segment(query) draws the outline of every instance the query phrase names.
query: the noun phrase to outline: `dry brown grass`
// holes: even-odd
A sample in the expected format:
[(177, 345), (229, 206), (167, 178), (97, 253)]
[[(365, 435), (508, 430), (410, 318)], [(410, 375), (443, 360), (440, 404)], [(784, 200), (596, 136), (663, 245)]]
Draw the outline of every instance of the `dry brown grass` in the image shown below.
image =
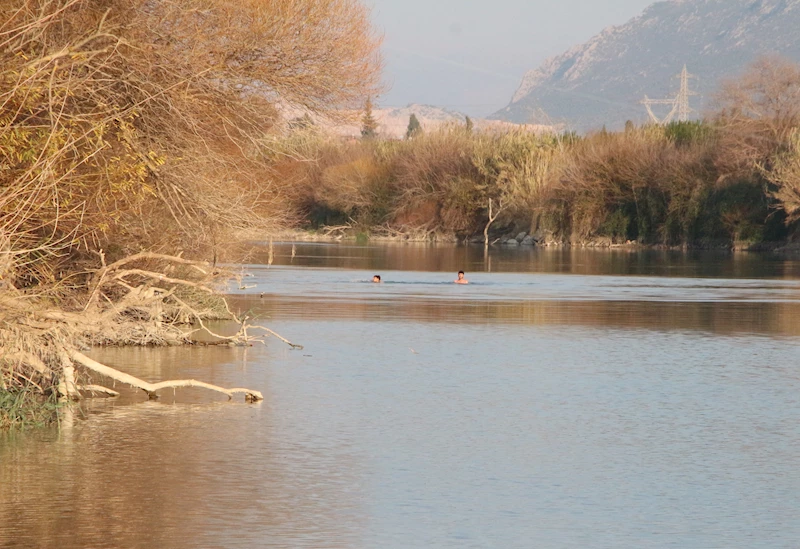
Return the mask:
[(570, 239), (582, 239), (597, 234), (610, 213), (622, 205), (632, 203), (637, 209), (642, 192), (655, 186), (656, 178), (663, 163), (661, 162), (666, 143), (663, 131), (660, 127), (648, 127), (624, 133), (597, 134), (575, 144), (563, 164), (558, 179), (558, 183), (552, 187), (550, 201), (563, 204), (568, 208), (571, 221)]
[(368, 140), (344, 142), (312, 132), (294, 135), (274, 148), (282, 150), (279, 165), (285, 175), (290, 201), (311, 226), (329, 225), (384, 234), (455, 234), (461, 237), (479, 234), (488, 227), (490, 199), (495, 231), (531, 230), (559, 242), (589, 242), (598, 237), (611, 242), (634, 240), (643, 244), (721, 246), (738, 242), (772, 242), (786, 238), (789, 230), (781, 225), (797, 220), (796, 133), (800, 119), (800, 68), (793, 63), (767, 58), (722, 88), (717, 109), (707, 120), (631, 128), (623, 132), (600, 132), (586, 136), (539, 136), (518, 132), (488, 134), (450, 126), (403, 141)]
[(489, 198), (494, 205), (507, 204), (510, 208), (502, 210), (507, 219), (530, 219), (530, 209), (537, 201), (555, 169), (563, 147), (558, 139), (519, 132), (482, 134), (457, 127), (444, 127), (405, 141), (366, 140), (345, 142), (311, 131), (298, 132), (272, 147), (277, 168), (287, 175), (293, 203), (309, 221), (325, 224), (340, 224), (346, 222), (363, 230), (371, 229), (390, 234), (469, 234), (486, 223)]

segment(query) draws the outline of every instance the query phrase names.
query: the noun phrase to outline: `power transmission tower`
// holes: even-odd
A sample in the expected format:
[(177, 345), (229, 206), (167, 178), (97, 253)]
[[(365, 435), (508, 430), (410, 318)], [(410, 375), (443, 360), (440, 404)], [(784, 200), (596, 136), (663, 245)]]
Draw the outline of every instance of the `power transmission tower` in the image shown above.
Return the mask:
[(679, 77), (681, 81), (680, 90), (676, 100), (678, 111), (678, 120), (684, 122), (688, 120), (690, 114), (695, 111), (689, 107), (689, 97), (698, 94), (689, 89), (689, 78), (696, 78), (695, 76), (688, 73), (686, 65), (685, 64)]
[[(645, 97), (641, 102), (645, 107), (653, 122), (657, 124), (667, 124), (672, 121), (677, 110), (677, 105), (674, 99), (650, 99), (646, 94)], [(659, 118), (652, 110), (652, 105), (665, 105), (672, 105), (672, 108), (668, 114), (663, 118)]]
[[(695, 111), (690, 107), (689, 101), (689, 97), (698, 94), (690, 90), (689, 85), (689, 78), (697, 78), (689, 73), (685, 64), (681, 73), (677, 76), (681, 81), (679, 93), (673, 98), (659, 99), (651, 99), (646, 95), (641, 102), (645, 107), (649, 115), (654, 122), (658, 124), (668, 124), (675, 118), (676, 114), (679, 121), (687, 121), (690, 114)], [(673, 107), (665, 117), (659, 118), (652, 110), (652, 105), (670, 105)]]

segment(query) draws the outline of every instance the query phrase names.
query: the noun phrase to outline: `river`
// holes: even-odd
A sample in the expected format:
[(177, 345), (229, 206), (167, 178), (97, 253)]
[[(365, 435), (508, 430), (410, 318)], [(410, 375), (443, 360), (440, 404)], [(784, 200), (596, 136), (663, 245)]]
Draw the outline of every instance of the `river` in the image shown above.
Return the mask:
[[(151, 381), (183, 377), (261, 390), (266, 400), (251, 405), (199, 389), (167, 390), (159, 402), (149, 402), (143, 393), (119, 387), (121, 398), (91, 400), (60, 429), (0, 435), (0, 548), (137, 548), (297, 547), (308, 548), (797, 548), (800, 528), (800, 259), (774, 255), (615, 250), (484, 249), (479, 247), (297, 243), (276, 245), (274, 265), (267, 266), (267, 249), (259, 247), (241, 269), (244, 289), (231, 285), (232, 305), (305, 348), (296, 351), (274, 338), (254, 347), (130, 348), (94, 349), (92, 357)], [(452, 284), (458, 269), (465, 269), (469, 285)], [(379, 273), (384, 283), (368, 282)]]

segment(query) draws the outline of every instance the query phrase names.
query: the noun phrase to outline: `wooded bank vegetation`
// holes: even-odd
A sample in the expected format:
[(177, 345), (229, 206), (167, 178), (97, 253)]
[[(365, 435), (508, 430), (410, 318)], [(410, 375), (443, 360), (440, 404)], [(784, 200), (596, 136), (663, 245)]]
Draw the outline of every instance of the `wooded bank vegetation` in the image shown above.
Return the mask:
[(782, 59), (762, 59), (745, 73), (725, 84), (716, 96), (716, 108), (701, 121), (635, 127), (629, 123), (623, 132), (596, 132), (586, 136), (478, 133), (464, 126), (453, 126), (400, 141), (369, 139), (345, 142), (320, 135), (311, 125), (278, 143), (271, 158), (287, 186), (286, 197), (310, 227), (338, 226), (357, 232), (429, 238), (450, 237), (481, 239), (491, 218), (493, 235), (527, 230), (542, 242), (561, 244), (635, 243), (673, 246), (756, 247), (796, 237), (800, 206), (800, 68)]
[[(159, 343), (187, 340), (179, 324), (215, 315), (232, 316), (212, 294), (225, 274), (215, 267), (233, 230), (248, 228), (265, 230), (286, 224), (289, 215), (262, 142), (274, 125), (277, 101), (300, 105), (310, 113), (336, 112), (376, 93), (379, 80), (379, 39), (370, 28), (368, 11), (356, 0), (7, 0), (0, 4), (0, 393), (77, 396), (81, 381), (73, 379), (73, 366), (81, 345), (95, 343)], [(0, 424), (16, 421), (4, 406)]]

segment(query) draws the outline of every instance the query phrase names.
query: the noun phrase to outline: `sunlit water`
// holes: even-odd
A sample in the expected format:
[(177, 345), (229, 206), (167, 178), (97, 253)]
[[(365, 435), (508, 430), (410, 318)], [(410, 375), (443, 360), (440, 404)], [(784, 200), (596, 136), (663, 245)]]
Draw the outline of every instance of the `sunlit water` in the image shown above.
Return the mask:
[[(154, 547), (177, 548), (234, 547), (763, 548), (798, 548), (800, 541), (800, 262), (779, 256), (640, 252), (493, 250), (485, 257), (482, 248), (301, 244), (276, 246), (276, 264), (243, 266), (242, 288), (232, 284), (233, 305), (305, 348), (297, 351), (274, 339), (250, 348), (98, 349), (93, 357), (149, 380), (196, 378), (222, 385), (251, 387), (265, 393), (263, 403), (231, 402), (200, 389), (166, 391), (159, 403), (128, 389), (120, 399), (94, 401), (61, 429), (0, 437), (0, 547)], [(452, 284), (459, 268), (466, 270), (469, 286)], [(374, 273), (383, 275), (383, 284), (368, 283)], [(266, 263), (266, 251), (259, 250), (253, 260)]]

